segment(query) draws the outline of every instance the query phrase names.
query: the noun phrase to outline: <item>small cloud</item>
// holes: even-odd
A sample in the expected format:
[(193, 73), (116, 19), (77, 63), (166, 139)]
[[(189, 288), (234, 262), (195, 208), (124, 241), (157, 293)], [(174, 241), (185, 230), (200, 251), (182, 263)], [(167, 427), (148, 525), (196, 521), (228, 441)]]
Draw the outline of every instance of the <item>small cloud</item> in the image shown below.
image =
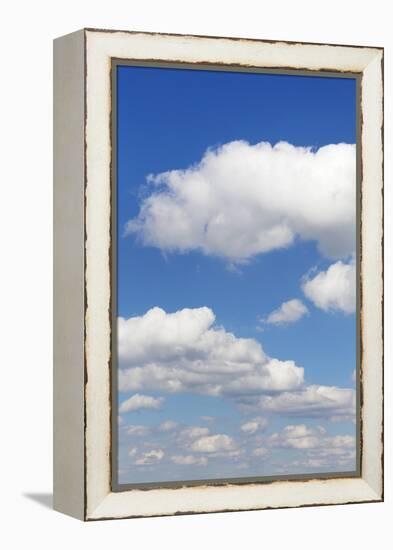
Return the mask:
[(195, 426), (189, 426), (191, 427), (184, 428), (180, 433), (181, 438), (193, 439), (208, 435), (209, 433), (209, 428), (205, 427)]
[(206, 457), (196, 457), (192, 455), (175, 455), (171, 457), (171, 459), (175, 464), (180, 465), (196, 465), (200, 466), (207, 465), (208, 462)]
[(228, 272), (239, 276), (242, 275), (242, 271), (239, 266), (240, 265), (243, 263), (243, 264), (246, 262), (240, 262), (238, 263), (228, 262), (225, 267)]
[(156, 409), (160, 408), (163, 398), (155, 398), (151, 396), (143, 395), (139, 394), (135, 394), (130, 398), (125, 401), (121, 404), (119, 409), (121, 413), (143, 409)]
[(217, 434), (209, 436), (202, 437), (193, 442), (191, 446), (191, 450), (195, 452), (215, 453), (225, 451), (232, 451), (235, 447), (234, 440), (230, 436), (223, 434)]
[(261, 458), (265, 457), (268, 453), (268, 451), (266, 448), (262, 447), (257, 447), (259, 448), (255, 448), (252, 452), (252, 456), (254, 457)]
[(167, 432), (172, 431), (177, 428), (178, 424), (177, 422), (170, 420), (166, 420), (168, 421), (165, 421), (159, 425), (159, 430), (163, 432)]
[(128, 456), (132, 458), (137, 454), (137, 449), (138, 448), (134, 447), (130, 449), (129, 448)]
[(265, 418), (259, 417), (257, 417), (242, 425), (240, 429), (243, 433), (248, 434), (253, 434), (259, 431), (266, 429), (268, 422)]
[(268, 440), (268, 444), (274, 448), (283, 448), (296, 449), (304, 451), (309, 451), (320, 456), (335, 455), (341, 455), (354, 452), (356, 442), (356, 438), (351, 435), (342, 435), (328, 436), (325, 430), (319, 426), (316, 428), (310, 427), (304, 424), (295, 424), (284, 427), (280, 432), (273, 433)]
[(147, 435), (149, 433), (150, 429), (149, 427), (142, 425), (129, 425), (127, 429), (127, 433), (128, 435), (139, 436)]
[(148, 465), (155, 464), (159, 462), (163, 459), (164, 455), (164, 451), (161, 449), (158, 449), (154, 450), (148, 451), (142, 454), (134, 463), (136, 465)]
[(305, 277), (302, 285), (302, 289), (306, 297), (313, 302), (315, 306), (325, 311), (340, 311), (347, 314), (355, 313), (356, 309), (356, 268), (354, 260), (344, 264), (341, 260), (333, 264), (325, 271), (321, 271), (314, 278)]
[(272, 395), (252, 396), (242, 398), (241, 406), (244, 411), (260, 411), (266, 413), (275, 413), (287, 416), (305, 416), (319, 418), (331, 418), (336, 417), (342, 420), (355, 417), (356, 393), (352, 388), (342, 388), (331, 386), (325, 386), (311, 385), (295, 392), (284, 392)]
[(270, 313), (264, 321), (265, 323), (270, 324), (278, 325), (285, 324), (294, 323), (298, 321), (304, 316), (308, 313), (308, 309), (302, 301), (297, 299), (292, 299), (286, 302), (285, 302), (278, 308)]

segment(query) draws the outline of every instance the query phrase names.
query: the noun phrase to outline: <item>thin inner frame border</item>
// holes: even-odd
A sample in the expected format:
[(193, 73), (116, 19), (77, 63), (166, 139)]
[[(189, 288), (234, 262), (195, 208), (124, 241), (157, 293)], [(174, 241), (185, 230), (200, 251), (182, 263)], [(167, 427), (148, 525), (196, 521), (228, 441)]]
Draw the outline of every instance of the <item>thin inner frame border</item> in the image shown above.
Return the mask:
[[(278, 481), (302, 481), (322, 479), (361, 478), (362, 470), (363, 439), (362, 434), (362, 397), (363, 391), (362, 368), (362, 286), (361, 265), (362, 261), (361, 226), (361, 193), (362, 171), (362, 153), (361, 149), (362, 123), (361, 94), (362, 72), (295, 69), (288, 67), (267, 68), (256, 66), (247, 66), (232, 64), (220, 64), (207, 62), (197, 63), (154, 59), (138, 60), (127, 58), (111, 58), (110, 74), (111, 94), (110, 125), (111, 155), (110, 178), (110, 298), (110, 394), (110, 451), (109, 455), (111, 476), (111, 492), (129, 491), (133, 489), (144, 490), (163, 488), (174, 488), (200, 486), (217, 486), (255, 484), (266, 484)], [(118, 241), (117, 218), (117, 115), (117, 70), (118, 66), (126, 66), (196, 70), (269, 74), (334, 78), (348, 78), (356, 80), (356, 415), (356, 467), (354, 471), (250, 477), (224, 478), (119, 484), (118, 479), (118, 359), (117, 332), (117, 271)]]

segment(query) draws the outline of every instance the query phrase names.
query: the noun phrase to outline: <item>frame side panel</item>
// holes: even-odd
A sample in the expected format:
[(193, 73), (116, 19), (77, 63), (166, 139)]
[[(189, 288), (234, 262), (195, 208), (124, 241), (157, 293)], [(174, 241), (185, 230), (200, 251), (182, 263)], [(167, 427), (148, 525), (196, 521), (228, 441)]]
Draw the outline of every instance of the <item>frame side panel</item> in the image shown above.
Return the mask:
[(363, 125), (364, 129), (362, 137), (363, 163), (362, 206), (362, 276), (363, 280), (362, 313), (364, 320), (362, 329), (363, 359), (362, 369), (363, 389), (362, 399), (363, 403), (363, 453), (362, 476), (378, 495), (383, 499), (383, 334), (383, 164), (383, 54), (380, 52), (364, 71), (362, 86), (363, 114)]
[(85, 163), (84, 136), (85, 103), (84, 98), (84, 38), (85, 34), (82, 30), (54, 40), (54, 255), (54, 425), (53, 443), (54, 461), (53, 477), (54, 489), (54, 509), (84, 520), (84, 486), (84, 288), (84, 167)]

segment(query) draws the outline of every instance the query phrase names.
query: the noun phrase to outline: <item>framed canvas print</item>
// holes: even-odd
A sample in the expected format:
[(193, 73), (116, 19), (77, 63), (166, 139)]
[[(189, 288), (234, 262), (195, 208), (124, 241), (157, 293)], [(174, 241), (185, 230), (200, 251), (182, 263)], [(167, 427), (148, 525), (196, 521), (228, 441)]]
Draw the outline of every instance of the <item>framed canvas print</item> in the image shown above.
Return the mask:
[(83, 520), (137, 517), (382, 501), (383, 489), (383, 49), (375, 47), (347, 46), (85, 29), (55, 40), (54, 51), (55, 326), (54, 335), (54, 508)]

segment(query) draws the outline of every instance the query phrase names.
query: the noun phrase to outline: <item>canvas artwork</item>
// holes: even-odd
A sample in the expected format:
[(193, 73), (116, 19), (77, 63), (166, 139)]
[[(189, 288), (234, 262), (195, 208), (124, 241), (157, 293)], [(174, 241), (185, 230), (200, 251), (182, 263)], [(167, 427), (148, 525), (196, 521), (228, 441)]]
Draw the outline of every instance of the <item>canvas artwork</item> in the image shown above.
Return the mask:
[(54, 40), (54, 509), (85, 521), (372, 502), (384, 499), (383, 323), (383, 47), (373, 47), (92, 29), (83, 29)]
[(112, 159), (114, 200), (113, 208), (115, 251), (112, 355), (114, 359), (113, 474), (115, 491), (139, 485), (152, 485), (280, 479), (304, 477), (346, 477), (359, 475), (358, 363), (359, 359), (358, 255), (359, 91), (357, 75), (241, 70), (216, 67), (164, 66), (118, 61), (113, 68), (112, 129), (114, 151)]

